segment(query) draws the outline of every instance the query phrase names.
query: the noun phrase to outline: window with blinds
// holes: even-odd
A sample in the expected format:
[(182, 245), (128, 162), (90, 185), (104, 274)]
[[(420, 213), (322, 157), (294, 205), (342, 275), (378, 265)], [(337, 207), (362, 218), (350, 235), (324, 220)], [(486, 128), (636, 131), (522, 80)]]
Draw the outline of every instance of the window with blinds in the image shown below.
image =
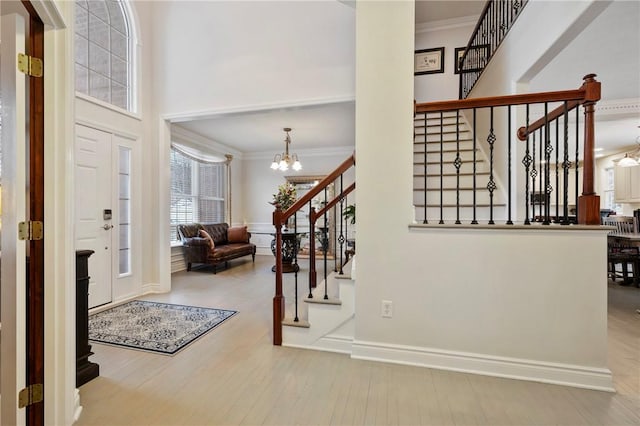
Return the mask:
[(170, 213), (171, 235), (171, 241), (179, 240), (177, 233), (177, 224), (197, 222), (204, 223), (220, 223), (225, 221), (225, 164), (199, 161), (183, 154), (175, 149), (171, 149), (170, 159), (171, 175), (171, 209)]

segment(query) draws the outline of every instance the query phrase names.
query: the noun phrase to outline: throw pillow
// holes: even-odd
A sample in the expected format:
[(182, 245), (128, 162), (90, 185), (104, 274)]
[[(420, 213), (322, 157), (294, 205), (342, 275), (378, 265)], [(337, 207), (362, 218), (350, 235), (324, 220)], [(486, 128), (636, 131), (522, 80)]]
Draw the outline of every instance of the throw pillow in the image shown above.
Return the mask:
[(227, 238), (229, 243), (245, 243), (249, 241), (249, 239), (246, 226), (238, 226), (236, 227), (228, 227), (228, 233)]
[(204, 230), (200, 229), (202, 230), (199, 230), (199, 236), (205, 239), (206, 239), (210, 249), (213, 250), (215, 246), (214, 242), (212, 238), (209, 233), (208, 233)]

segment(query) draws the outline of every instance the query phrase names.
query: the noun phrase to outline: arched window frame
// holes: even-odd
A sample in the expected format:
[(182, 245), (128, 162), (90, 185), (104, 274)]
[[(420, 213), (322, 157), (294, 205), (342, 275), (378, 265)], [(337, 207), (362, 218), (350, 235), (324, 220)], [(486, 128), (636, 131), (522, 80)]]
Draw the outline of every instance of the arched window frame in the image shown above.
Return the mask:
[[(114, 79), (112, 75), (113, 71), (111, 64), (113, 52), (111, 44), (111, 22), (108, 23), (109, 29), (109, 74), (107, 78), (109, 79), (109, 100), (101, 99), (90, 94), (89, 67), (89, 58), (90, 52), (87, 51), (86, 65), (80, 63), (78, 56), (78, 41), (79, 37), (77, 27), (75, 28), (74, 35), (76, 42), (76, 54), (74, 60), (76, 71), (78, 67), (83, 67), (87, 69), (87, 74), (86, 91), (78, 90), (78, 77), (76, 76), (75, 86), (76, 90), (76, 96), (105, 107), (128, 113), (134, 116), (138, 116), (139, 106), (139, 77), (140, 73), (138, 60), (140, 47), (136, 15), (134, 10), (128, 0), (76, 0), (74, 5), (76, 9), (76, 26), (78, 25), (77, 16), (79, 6), (77, 3), (85, 3), (85, 10), (88, 10), (88, 3), (92, 1), (98, 1), (106, 4), (110, 2), (115, 2), (120, 3), (124, 25), (128, 37), (127, 42), (127, 66), (126, 73), (128, 84), (126, 94), (126, 105), (117, 105), (111, 101), (111, 84)], [(90, 46), (89, 38), (87, 33), (87, 46)], [(87, 28), (89, 28), (89, 21), (87, 17)], [(109, 14), (109, 21), (111, 21), (111, 14)]]

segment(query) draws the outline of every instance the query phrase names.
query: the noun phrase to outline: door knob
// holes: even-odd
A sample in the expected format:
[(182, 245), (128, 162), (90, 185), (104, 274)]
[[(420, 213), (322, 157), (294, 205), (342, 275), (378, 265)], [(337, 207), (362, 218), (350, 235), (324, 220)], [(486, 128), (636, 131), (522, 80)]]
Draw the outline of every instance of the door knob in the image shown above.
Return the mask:
[(113, 225), (105, 224), (103, 227), (104, 230), (107, 231), (113, 228), (114, 227)]

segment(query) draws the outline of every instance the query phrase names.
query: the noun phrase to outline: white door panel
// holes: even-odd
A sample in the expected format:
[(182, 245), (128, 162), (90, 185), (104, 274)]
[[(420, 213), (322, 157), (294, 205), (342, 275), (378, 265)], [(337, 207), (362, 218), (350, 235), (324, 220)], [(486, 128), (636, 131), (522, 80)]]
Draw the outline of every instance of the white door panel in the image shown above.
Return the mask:
[(89, 259), (88, 265), (90, 278), (89, 287), (89, 308), (112, 302), (112, 220), (104, 220), (103, 215), (104, 209), (112, 209), (112, 183), (111, 134), (81, 125), (76, 125), (75, 162), (75, 177), (76, 249), (87, 249), (95, 252)]
[[(18, 408), (17, 396), (20, 389), (25, 388), (26, 353), (26, 246), (25, 241), (18, 241), (18, 223), (26, 219), (26, 114), (27, 108), (25, 75), (17, 71), (17, 53), (25, 53), (25, 20), (23, 16), (16, 14), (5, 15), (7, 2), (0, 2), (0, 11), (2, 15), (0, 26), (0, 90), (2, 97), (2, 129), (1, 133), (2, 153), (2, 221), (1, 244), (2, 249), (1, 266), (1, 314), (2, 330), (0, 336), (0, 380), (1, 408), (0, 424), (25, 425), (25, 410)], [(11, 8), (21, 8), (20, 4), (16, 2)]]

